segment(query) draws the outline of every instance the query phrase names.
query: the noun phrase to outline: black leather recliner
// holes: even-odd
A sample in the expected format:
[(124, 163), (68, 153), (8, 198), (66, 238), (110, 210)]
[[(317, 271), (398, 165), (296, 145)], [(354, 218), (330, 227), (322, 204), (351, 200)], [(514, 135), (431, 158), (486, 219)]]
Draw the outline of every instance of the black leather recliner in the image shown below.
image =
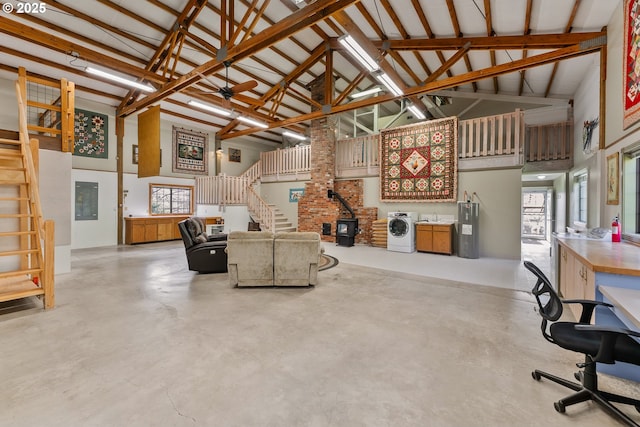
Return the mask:
[(178, 227), (182, 237), (185, 247), (189, 270), (196, 271), (200, 273), (210, 273), (227, 272), (227, 255), (225, 251), (227, 244), (227, 234), (211, 235), (207, 235), (204, 231), (202, 221), (198, 218), (188, 218), (178, 223)]

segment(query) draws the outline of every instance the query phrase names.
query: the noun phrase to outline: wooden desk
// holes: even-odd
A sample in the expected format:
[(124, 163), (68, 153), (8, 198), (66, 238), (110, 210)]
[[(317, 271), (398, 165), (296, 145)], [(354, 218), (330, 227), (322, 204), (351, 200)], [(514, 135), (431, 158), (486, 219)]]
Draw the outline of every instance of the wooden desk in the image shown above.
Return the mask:
[[(604, 326), (620, 327), (636, 331), (640, 331), (640, 290), (636, 289), (611, 286), (598, 286), (598, 294), (602, 296), (603, 301), (611, 303), (614, 307), (610, 309), (605, 307), (598, 307), (596, 310), (596, 324)], [(598, 371), (627, 379), (640, 382), (640, 370), (638, 366), (621, 362), (617, 362), (613, 365), (598, 363)]]
[(600, 286), (599, 290), (602, 294), (610, 303), (614, 305), (614, 312), (621, 321), (630, 329), (640, 331), (640, 290), (635, 289), (621, 288), (610, 286)]
[[(558, 279), (558, 290), (564, 299), (593, 299), (602, 300), (597, 288), (602, 285), (620, 287), (640, 289), (640, 247), (624, 242), (616, 243), (605, 240), (592, 240), (576, 238), (557, 238), (558, 246), (557, 250), (558, 260), (556, 275)], [(577, 319), (580, 315), (581, 307), (576, 304), (569, 307)]]

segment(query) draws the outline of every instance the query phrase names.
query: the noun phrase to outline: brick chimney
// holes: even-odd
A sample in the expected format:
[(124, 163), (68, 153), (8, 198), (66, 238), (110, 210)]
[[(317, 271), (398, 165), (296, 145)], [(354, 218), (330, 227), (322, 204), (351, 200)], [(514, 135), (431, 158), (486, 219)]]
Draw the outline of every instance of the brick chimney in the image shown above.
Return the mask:
[[(311, 167), (310, 180), (305, 187), (305, 192), (298, 202), (298, 230), (322, 233), (322, 224), (331, 224), (331, 236), (322, 236), (323, 241), (335, 242), (336, 224), (338, 218), (350, 217), (339, 201), (328, 198), (328, 189), (336, 191), (350, 204), (359, 220), (359, 226), (364, 232), (356, 236), (356, 243), (364, 243), (369, 244), (371, 240), (371, 224), (377, 217), (377, 208), (363, 208), (363, 181), (360, 179), (335, 182), (336, 133), (333, 124), (335, 119), (330, 116), (312, 120), (310, 132), (311, 140)], [(312, 99), (316, 100), (319, 104), (324, 105), (324, 76), (321, 76), (309, 84)]]

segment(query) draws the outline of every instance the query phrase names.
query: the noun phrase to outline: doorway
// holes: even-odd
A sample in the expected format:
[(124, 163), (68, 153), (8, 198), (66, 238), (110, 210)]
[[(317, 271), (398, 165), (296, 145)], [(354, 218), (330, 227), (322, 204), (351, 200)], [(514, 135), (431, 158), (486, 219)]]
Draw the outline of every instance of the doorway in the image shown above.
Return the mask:
[(550, 203), (549, 190), (545, 189), (534, 189), (536, 190), (523, 189), (522, 196), (522, 226), (521, 235), (523, 239), (545, 240), (549, 241), (550, 219), (550, 211), (549, 207)]
[(551, 233), (553, 229), (553, 219), (554, 215), (553, 206), (553, 188), (522, 188), (521, 221), (521, 249), (522, 259), (531, 261), (539, 267), (545, 274), (550, 275), (551, 254), (550, 252), (551, 246)]

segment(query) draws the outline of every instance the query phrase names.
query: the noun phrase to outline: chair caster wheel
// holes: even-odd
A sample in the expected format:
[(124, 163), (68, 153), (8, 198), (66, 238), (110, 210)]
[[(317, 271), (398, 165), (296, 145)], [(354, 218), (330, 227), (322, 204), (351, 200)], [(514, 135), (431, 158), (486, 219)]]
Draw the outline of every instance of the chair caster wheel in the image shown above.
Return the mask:
[(640, 405), (635, 405), (635, 409), (639, 412), (640, 412)]
[(583, 375), (582, 371), (579, 371), (574, 373), (574, 376), (581, 384), (583, 380)]
[(532, 371), (531, 375), (534, 380), (539, 381), (541, 378), (540, 374), (535, 371)]
[(557, 412), (561, 413), (565, 413), (565, 406), (562, 402), (558, 401), (559, 402), (554, 402), (554, 407)]

